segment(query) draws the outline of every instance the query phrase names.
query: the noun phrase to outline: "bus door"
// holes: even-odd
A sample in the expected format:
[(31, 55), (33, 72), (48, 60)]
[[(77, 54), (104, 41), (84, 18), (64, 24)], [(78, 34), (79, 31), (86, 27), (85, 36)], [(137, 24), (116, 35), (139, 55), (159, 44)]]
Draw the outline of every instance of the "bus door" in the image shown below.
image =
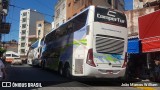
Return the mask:
[(74, 54), (75, 62), (75, 74), (83, 74), (83, 67), (85, 56), (85, 49), (83, 45), (79, 45), (81, 46), (78, 46), (78, 49), (77, 47)]

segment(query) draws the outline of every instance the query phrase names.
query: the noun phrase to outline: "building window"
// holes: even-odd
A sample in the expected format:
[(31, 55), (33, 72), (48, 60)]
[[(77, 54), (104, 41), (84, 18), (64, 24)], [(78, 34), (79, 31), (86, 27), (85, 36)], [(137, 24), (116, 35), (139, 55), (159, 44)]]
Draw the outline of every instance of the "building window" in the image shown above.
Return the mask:
[(23, 17), (22, 22), (26, 22), (26, 18), (24, 18)]
[(71, 3), (69, 3), (68, 6), (69, 8), (71, 5)]
[(59, 8), (56, 12), (57, 17), (58, 17), (60, 13), (60, 9)]
[(26, 28), (26, 24), (22, 24), (22, 28)]
[(25, 37), (23, 37), (22, 36), (21, 41), (25, 41)]
[(25, 47), (25, 43), (21, 43), (21, 47)]
[(111, 6), (112, 3), (112, 0), (108, 0), (108, 2)]
[(21, 49), (21, 53), (25, 53), (25, 49)]
[(65, 4), (64, 3), (62, 9), (66, 8), (65, 7)]
[(24, 11), (23, 16), (27, 16), (27, 13), (25, 12)]
[(74, 0), (74, 2), (80, 1), (78, 0)]
[(41, 30), (38, 30), (38, 39), (40, 35), (41, 34)]
[(23, 30), (22, 33), (22, 35), (25, 35), (26, 33), (27, 32)]
[(38, 24), (38, 27), (42, 27), (42, 24)]
[(63, 20), (63, 24), (65, 21), (66, 20)]
[(60, 26), (59, 25), (59, 24), (60, 23), (56, 24), (56, 27)]

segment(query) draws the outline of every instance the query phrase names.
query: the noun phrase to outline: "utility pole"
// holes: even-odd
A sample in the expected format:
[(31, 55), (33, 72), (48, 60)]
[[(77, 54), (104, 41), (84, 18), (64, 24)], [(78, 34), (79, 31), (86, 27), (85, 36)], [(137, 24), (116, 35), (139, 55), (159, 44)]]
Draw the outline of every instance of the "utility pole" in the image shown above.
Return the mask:
[(111, 8), (114, 9), (114, 0), (111, 0)]

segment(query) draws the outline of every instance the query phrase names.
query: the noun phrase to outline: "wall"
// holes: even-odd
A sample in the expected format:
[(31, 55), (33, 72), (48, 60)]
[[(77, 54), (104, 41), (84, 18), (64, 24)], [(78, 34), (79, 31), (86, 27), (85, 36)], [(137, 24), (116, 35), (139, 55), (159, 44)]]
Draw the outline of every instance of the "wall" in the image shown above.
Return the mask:
[(37, 12), (33, 11), (31, 11), (30, 16), (29, 29), (29, 35), (36, 35), (36, 22), (42, 20), (44, 20), (44, 16), (41, 14)]
[(143, 16), (141, 15), (145, 15), (151, 13), (155, 11), (157, 7), (147, 7), (149, 8), (145, 8), (128, 11), (125, 11), (125, 13), (127, 17), (127, 26), (129, 31), (128, 32), (129, 38), (136, 37), (140, 37), (138, 36), (139, 34), (138, 21), (138, 17)]
[[(55, 7), (55, 11), (54, 9), (55, 14), (54, 21), (54, 28), (56, 28), (65, 22), (66, 22), (66, 0), (59, 0), (56, 6)], [(57, 13), (58, 11), (59, 9), (59, 14)]]
[(45, 25), (44, 30), (43, 36), (44, 36), (49, 33), (52, 29), (52, 27), (51, 23), (45, 22), (44, 27)]
[[(105, 7), (112, 8), (112, 7), (108, 2), (108, 0), (76, 0), (78, 1), (72, 0), (67, 0), (67, 5), (66, 10), (67, 8), (67, 14), (66, 12), (67, 16), (66, 16), (68, 21), (68, 19), (69, 19), (80, 12), (84, 9), (91, 5), (100, 6)], [(113, 4), (113, 8), (117, 8), (119, 10), (124, 10), (124, 0), (113, 0)]]
[(66, 16), (67, 20), (71, 18), (75, 15), (77, 14), (81, 11), (88, 6), (92, 4), (92, 0), (77, 0), (76, 2), (73, 0), (67, 0), (67, 8), (66, 6), (67, 11), (66, 15), (68, 16)]
[[(36, 32), (36, 38), (42, 39), (44, 36), (50, 32), (52, 27), (51, 23), (47, 22), (43, 20), (41, 21), (37, 21), (36, 27), (37, 25)], [(39, 34), (41, 35), (38, 35), (38, 31), (39, 29), (41, 33)], [(40, 27), (38, 27), (38, 23), (39, 24), (43, 25)]]
[(132, 0), (134, 1), (133, 4), (133, 9), (139, 9), (144, 7), (142, 6), (148, 2), (153, 2), (157, 0)]

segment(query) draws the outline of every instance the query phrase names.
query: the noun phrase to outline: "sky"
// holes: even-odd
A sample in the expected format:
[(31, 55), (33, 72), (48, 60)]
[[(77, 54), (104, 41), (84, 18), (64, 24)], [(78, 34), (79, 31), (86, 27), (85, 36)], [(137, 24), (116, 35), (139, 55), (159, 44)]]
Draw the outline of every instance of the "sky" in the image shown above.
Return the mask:
[(54, 14), (54, 7), (57, 2), (57, 0), (10, 0), (10, 5), (14, 5), (16, 7), (10, 6), (9, 7), (9, 11), (6, 19), (8, 19), (5, 21), (11, 23), (11, 27), (10, 32), (9, 34), (2, 34), (2, 41), (8, 41), (14, 39), (18, 41), (19, 33), (19, 26), (20, 16), (20, 12), (21, 10), (30, 9), (35, 10), (42, 13), (47, 14), (46, 16), (45, 14), (45, 20), (49, 22), (52, 22), (53, 21), (53, 17), (52, 17)]
[[(10, 5), (14, 5), (16, 7), (10, 6), (9, 8), (9, 12), (7, 16), (7, 22), (11, 23), (11, 27), (10, 32), (9, 34), (2, 34), (2, 41), (8, 41), (14, 39), (18, 41), (19, 35), (19, 25), (20, 15), (20, 11), (26, 9), (32, 9), (42, 13), (47, 14), (46, 16), (45, 14), (45, 20), (49, 22), (52, 22), (53, 21), (53, 17), (51, 16), (54, 16), (54, 7), (58, 0), (10, 0)], [(133, 6), (133, 0), (124, 0), (125, 2), (125, 9), (127, 10), (131, 10)]]
[(124, 0), (125, 2), (125, 10), (132, 10), (133, 8), (133, 0)]

